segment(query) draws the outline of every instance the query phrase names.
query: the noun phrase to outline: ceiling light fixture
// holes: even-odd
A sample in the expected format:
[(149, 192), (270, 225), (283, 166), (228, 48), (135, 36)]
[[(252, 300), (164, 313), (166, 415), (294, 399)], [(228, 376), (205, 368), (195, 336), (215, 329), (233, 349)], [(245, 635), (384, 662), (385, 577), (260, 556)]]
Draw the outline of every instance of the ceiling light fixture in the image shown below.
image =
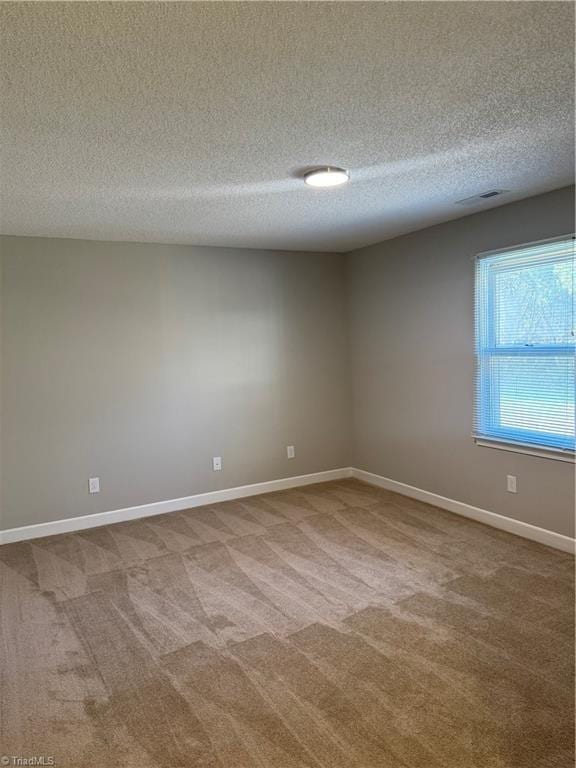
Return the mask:
[(304, 180), (307, 185), (320, 188), (326, 188), (338, 186), (344, 184), (349, 181), (349, 172), (341, 168), (328, 166), (312, 170), (305, 174)]

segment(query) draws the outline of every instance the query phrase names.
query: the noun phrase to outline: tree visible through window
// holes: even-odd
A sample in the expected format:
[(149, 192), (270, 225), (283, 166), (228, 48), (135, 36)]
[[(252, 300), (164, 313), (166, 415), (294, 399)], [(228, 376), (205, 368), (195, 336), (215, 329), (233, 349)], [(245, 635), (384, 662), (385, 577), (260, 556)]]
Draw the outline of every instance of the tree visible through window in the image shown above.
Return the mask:
[(476, 384), (475, 433), (476, 437), (547, 448), (573, 451), (575, 443), (575, 393), (574, 275), (575, 263), (573, 237), (479, 256), (476, 265)]

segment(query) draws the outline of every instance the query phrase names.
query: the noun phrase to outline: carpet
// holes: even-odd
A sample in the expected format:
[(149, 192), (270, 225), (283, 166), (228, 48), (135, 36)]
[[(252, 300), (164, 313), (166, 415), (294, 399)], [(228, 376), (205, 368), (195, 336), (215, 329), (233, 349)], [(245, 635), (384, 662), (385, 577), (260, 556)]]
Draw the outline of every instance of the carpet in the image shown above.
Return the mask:
[(11, 766), (14, 758), (43, 758), (46, 764), (78, 768), (531, 768), (571, 768), (574, 764), (574, 560), (568, 555), (354, 480), (343, 480), (0, 547), (1, 686), (0, 752)]

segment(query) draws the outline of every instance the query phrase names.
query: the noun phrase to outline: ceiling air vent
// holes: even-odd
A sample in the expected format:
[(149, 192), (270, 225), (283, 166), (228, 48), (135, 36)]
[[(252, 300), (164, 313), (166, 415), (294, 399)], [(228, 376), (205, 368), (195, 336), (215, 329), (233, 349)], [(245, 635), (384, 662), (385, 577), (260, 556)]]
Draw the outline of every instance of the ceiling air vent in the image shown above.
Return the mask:
[(472, 206), (481, 204), (484, 201), (489, 200), (495, 197), (506, 193), (509, 190), (499, 189), (494, 189), (457, 201), (456, 200), (456, 204), (464, 206)]

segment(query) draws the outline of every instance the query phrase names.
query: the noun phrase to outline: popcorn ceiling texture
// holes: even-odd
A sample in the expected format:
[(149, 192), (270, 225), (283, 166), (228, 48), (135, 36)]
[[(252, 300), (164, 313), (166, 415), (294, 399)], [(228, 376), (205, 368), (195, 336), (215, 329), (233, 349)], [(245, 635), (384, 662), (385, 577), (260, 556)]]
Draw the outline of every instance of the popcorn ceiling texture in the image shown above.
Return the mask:
[[(494, 187), (512, 190), (510, 194), (482, 204), (487, 208), (564, 186), (573, 181), (573, 4), (560, 2), (286, 3), (6, 3), (2, 3), (3, 143), (1, 198), (2, 233), (245, 247), (345, 251), (475, 211), (453, 205), (458, 200)], [(300, 177), (304, 169), (329, 162), (351, 169), (352, 182), (344, 188), (327, 191), (306, 189)]]

